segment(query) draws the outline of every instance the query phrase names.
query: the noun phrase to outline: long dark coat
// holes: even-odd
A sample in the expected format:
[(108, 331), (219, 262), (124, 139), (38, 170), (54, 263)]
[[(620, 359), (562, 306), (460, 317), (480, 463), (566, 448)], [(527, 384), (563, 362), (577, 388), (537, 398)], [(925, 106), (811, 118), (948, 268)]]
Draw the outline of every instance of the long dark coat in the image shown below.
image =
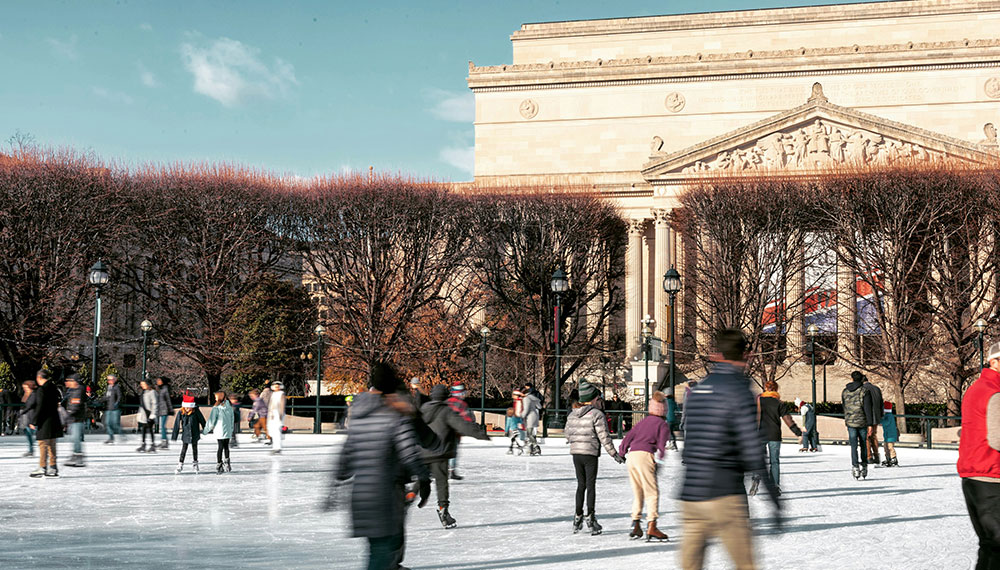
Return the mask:
[(198, 408), (194, 409), (193, 413), (189, 414), (182, 413), (183, 408), (177, 411), (174, 421), (172, 435), (174, 441), (178, 440), (179, 430), (183, 430), (181, 437), (182, 442), (190, 444), (199, 441), (201, 436), (201, 428), (205, 426), (206, 420)]
[(63, 436), (64, 432), (59, 413), (60, 394), (54, 382), (50, 380), (38, 387), (35, 405), (30, 424), (35, 425), (37, 430), (36, 437), (40, 440), (55, 439)]

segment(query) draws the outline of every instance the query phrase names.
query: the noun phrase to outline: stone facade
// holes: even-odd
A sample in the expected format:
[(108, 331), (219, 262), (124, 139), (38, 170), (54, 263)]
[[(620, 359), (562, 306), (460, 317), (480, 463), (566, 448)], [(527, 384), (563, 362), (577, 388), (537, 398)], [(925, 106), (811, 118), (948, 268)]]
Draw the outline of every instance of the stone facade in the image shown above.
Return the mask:
[[(626, 358), (633, 359), (642, 315), (665, 318), (664, 295), (657, 290), (666, 267), (697, 267), (697, 260), (681, 260), (684, 249), (664, 215), (677, 206), (677, 193), (690, 181), (745, 172), (807, 174), (840, 164), (883, 164), (904, 161), (959, 160), (981, 164), (998, 158), (995, 124), (1000, 124), (1000, 1), (913, 0), (892, 2), (570, 22), (526, 24), (512, 35), (513, 59), (509, 65), (469, 66), (468, 83), (476, 98), (475, 180), (479, 183), (572, 186), (601, 193), (618, 204), (630, 223), (627, 268), (625, 329), (634, 343)], [(678, 327), (694, 324), (682, 316), (683, 303), (680, 299)], [(850, 287), (850, 278), (842, 278), (837, 287)]]

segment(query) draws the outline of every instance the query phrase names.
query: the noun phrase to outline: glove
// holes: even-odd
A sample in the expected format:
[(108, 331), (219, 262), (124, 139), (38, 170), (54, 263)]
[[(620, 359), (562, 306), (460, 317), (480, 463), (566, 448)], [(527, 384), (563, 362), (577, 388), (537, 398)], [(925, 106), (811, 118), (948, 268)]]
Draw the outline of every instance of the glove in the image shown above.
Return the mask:
[(419, 494), (420, 500), (418, 504), (418, 508), (423, 508), (426, 504), (430, 495), (431, 487), (430, 479), (424, 479), (419, 481)]
[(615, 459), (616, 462), (620, 464), (624, 464), (626, 461), (625, 457), (616, 454)]
[(792, 427), (791, 425), (791, 430), (796, 436), (801, 437), (802, 433), (801, 429), (794, 425)]

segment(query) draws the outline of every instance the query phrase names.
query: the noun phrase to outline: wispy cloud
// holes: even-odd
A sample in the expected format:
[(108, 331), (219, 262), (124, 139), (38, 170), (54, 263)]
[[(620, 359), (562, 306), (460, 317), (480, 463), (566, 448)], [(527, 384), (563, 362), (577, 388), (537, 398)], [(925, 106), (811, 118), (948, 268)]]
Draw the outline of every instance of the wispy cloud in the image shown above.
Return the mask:
[(92, 86), (91, 89), (92, 93), (97, 96), (108, 101), (118, 104), (122, 104), (131, 105), (134, 101), (132, 97), (126, 93), (97, 86)]
[(429, 89), (424, 92), (426, 97), (434, 103), (429, 110), (431, 114), (440, 119), (447, 121), (471, 123), (475, 118), (475, 102), (473, 94), (461, 92), (457, 93), (439, 89)]
[(466, 147), (446, 147), (441, 149), (439, 153), (439, 159), (448, 164), (471, 175), (474, 173), (474, 146)]
[(68, 39), (64, 40), (53, 38), (46, 38), (46, 43), (48, 43), (53, 54), (57, 57), (70, 60), (77, 60), (79, 56), (77, 46), (78, 38), (76, 34), (72, 34)]
[(151, 24), (147, 23), (142, 23), (139, 27), (141, 31), (146, 31), (148, 32), (153, 30), (153, 28)]
[(138, 65), (140, 82), (145, 86), (151, 88), (157, 87), (159, 84), (155, 75), (155, 74), (150, 71), (140, 62)]
[(260, 97), (271, 99), (287, 96), (298, 83), (292, 65), (275, 56), (269, 65), (262, 60), (260, 50), (233, 39), (223, 37), (204, 43), (199, 36), (192, 36), (191, 41), (182, 43), (180, 49), (184, 66), (194, 77), (194, 91), (214, 99), (225, 106), (234, 106), (249, 98)]

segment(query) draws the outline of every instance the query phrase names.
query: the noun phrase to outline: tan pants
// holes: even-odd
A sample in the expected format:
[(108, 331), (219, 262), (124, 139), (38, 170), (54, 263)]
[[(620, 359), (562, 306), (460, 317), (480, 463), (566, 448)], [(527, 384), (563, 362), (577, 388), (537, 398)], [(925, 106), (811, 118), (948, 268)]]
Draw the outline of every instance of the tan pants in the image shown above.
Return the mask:
[(645, 501), (649, 521), (654, 521), (658, 519), (658, 500), (659, 496), (656, 472), (657, 465), (654, 460), (653, 454), (645, 451), (629, 451), (626, 463), (633, 494), (632, 515), (632, 520), (641, 520), (643, 502)]
[(265, 417), (261, 417), (256, 420), (254, 427), (254, 436), (258, 438), (260, 437), (262, 432), (266, 435), (266, 429), (267, 421)]
[(39, 456), (39, 465), (42, 469), (48, 466), (57, 467), (56, 458), (56, 450), (55, 439), (45, 439), (43, 440), (38, 440)]
[(703, 566), (705, 551), (708, 541), (713, 537), (719, 537), (738, 570), (752, 570), (756, 569), (753, 557), (748, 506), (745, 495), (732, 495), (706, 501), (682, 501), (683, 535), (681, 553), (683, 570), (700, 570)]

